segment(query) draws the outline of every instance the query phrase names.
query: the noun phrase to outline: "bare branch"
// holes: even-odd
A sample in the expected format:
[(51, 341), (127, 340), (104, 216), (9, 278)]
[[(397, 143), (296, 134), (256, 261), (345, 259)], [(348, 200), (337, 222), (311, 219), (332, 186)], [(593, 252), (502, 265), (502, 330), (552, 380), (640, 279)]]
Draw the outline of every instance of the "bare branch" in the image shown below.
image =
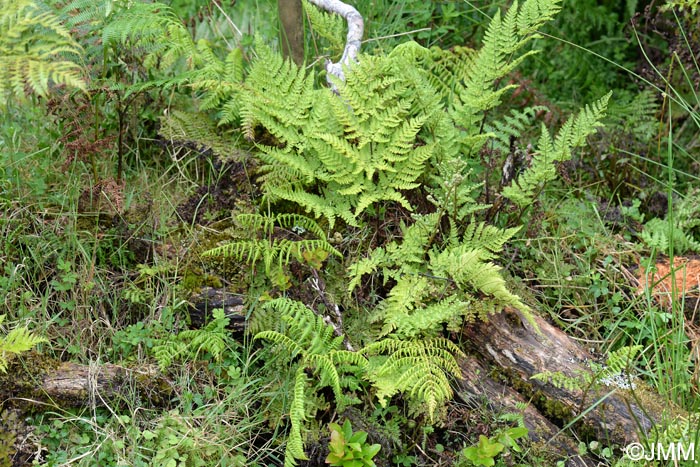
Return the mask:
[(329, 12), (337, 14), (345, 18), (348, 24), (348, 32), (346, 40), (346, 45), (341, 60), (337, 63), (332, 63), (329, 59), (326, 63), (326, 70), (328, 74), (328, 81), (332, 90), (337, 91), (336, 86), (331, 82), (330, 77), (332, 75), (343, 81), (345, 80), (343, 69), (343, 65), (348, 66), (357, 61), (364, 29), (364, 22), (360, 13), (353, 7), (338, 0), (307, 0), (311, 3), (320, 8)]

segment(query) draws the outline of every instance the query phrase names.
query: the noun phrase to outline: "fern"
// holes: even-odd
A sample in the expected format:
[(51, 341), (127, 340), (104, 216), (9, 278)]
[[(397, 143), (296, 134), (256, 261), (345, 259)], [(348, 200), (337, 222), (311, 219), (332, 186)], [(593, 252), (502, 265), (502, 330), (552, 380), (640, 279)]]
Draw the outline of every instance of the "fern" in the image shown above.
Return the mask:
[(322, 54), (329, 53), (336, 56), (340, 56), (344, 50), (345, 44), (343, 40), (345, 27), (343, 19), (339, 15), (331, 14), (321, 10), (306, 0), (302, 0), (303, 11), (309, 20), (312, 34), (316, 35), (325, 40), (328, 44), (327, 49), (321, 48), (318, 52)]
[(127, 44), (144, 49), (148, 53), (143, 62), (145, 69), (155, 68), (166, 69), (170, 67), (180, 58), (187, 57), (190, 61), (196, 60), (199, 54), (189, 32), (170, 6), (157, 2), (150, 3), (134, 2), (129, 4), (124, 8), (116, 9), (102, 31), (102, 43), (109, 48)]
[(577, 116), (571, 118), (566, 122), (553, 139), (547, 129), (542, 124), (542, 133), (536, 148), (530, 168), (523, 173), (509, 186), (504, 188), (502, 194), (521, 208), (531, 203), (546, 183), (555, 179), (557, 175), (555, 163), (570, 160), (572, 149), (584, 145), (587, 136), (593, 133), (601, 124), (611, 92), (590, 106), (586, 106)]
[[(251, 264), (262, 262), (265, 274), (279, 286), (285, 288), (289, 286), (284, 269), (293, 259), (300, 262), (304, 262), (317, 269), (321, 269), (321, 263), (330, 254), (343, 258), (342, 254), (329, 243), (323, 230), (312, 220), (304, 216), (293, 214), (278, 214), (274, 216), (266, 216), (258, 214), (238, 214), (237, 220), (243, 229), (247, 231), (248, 239), (228, 243), (205, 252), (203, 256), (217, 256), (228, 257)], [(282, 237), (283, 234), (294, 239)], [(317, 238), (304, 238), (311, 236)]]
[(581, 390), (582, 388), (590, 383), (591, 377), (590, 373), (583, 373), (582, 375), (570, 376), (558, 371), (546, 371), (535, 374), (530, 378), (534, 380), (552, 384), (556, 388), (564, 389), (571, 392)]
[(536, 118), (538, 113), (548, 109), (543, 106), (533, 106), (520, 110), (514, 109), (507, 115), (500, 120), (498, 120), (491, 124), (486, 124), (484, 128), (489, 133), (494, 134), (491, 140), (492, 148), (505, 154), (509, 153), (511, 149), (511, 139), (519, 137), (528, 131), (528, 129)]
[(210, 151), (221, 160), (231, 156), (234, 150), (232, 148), (229, 140), (217, 132), (215, 125), (211, 122), (207, 116), (201, 113), (188, 113), (176, 110), (172, 110), (160, 119), (161, 124), (158, 132), (160, 136), (164, 138), (173, 145), (190, 147), (194, 145), (195, 149), (199, 151)]
[(80, 60), (83, 52), (81, 47), (71, 36), (69, 31), (62, 23), (59, 17), (51, 11), (43, 2), (36, 0), (0, 0), (0, 96), (5, 97), (9, 95), (23, 96), (27, 91), (44, 97), (49, 93), (51, 84), (67, 86), (85, 90), (85, 84), (82, 78), (82, 67), (72, 60)]
[(644, 348), (640, 345), (623, 347), (609, 354), (604, 365), (593, 362), (589, 363), (590, 370), (578, 369), (572, 377), (561, 372), (546, 371), (533, 375), (531, 379), (549, 383), (558, 388), (562, 388), (571, 391), (578, 391), (593, 385), (617, 386), (622, 389), (634, 389), (634, 383), (627, 373), (631, 366), (636, 355)]
[(252, 139), (256, 125), (262, 125), (276, 140), (274, 146), (262, 146), (265, 175), (261, 177), (268, 199), (293, 201), (315, 215), (327, 217), (332, 227), (337, 217), (357, 226), (357, 217), (372, 205), (386, 201), (396, 202), (408, 209), (413, 209), (401, 192), (416, 188), (429, 160), (438, 150), (437, 142), (429, 135), (429, 130), (445, 117), (437, 104), (437, 96), (419, 73), (405, 73), (411, 68), (407, 55), (400, 50), (388, 57), (364, 57), (347, 76), (347, 82), (338, 84), (340, 98), (327, 89), (313, 89), (313, 77), (259, 44), (259, 56), (246, 82), (247, 93), (243, 96), (242, 109), (245, 132)]
[(691, 251), (700, 252), (700, 189), (690, 189), (684, 198), (679, 202), (673, 216), (672, 221), (655, 218), (646, 222), (643, 230), (639, 235), (640, 239), (650, 248), (654, 248), (661, 252), (668, 254), (672, 243), (674, 253), (681, 254)]
[[(25, 327), (14, 327), (4, 336), (0, 337), (0, 372), (6, 373), (11, 356), (16, 355), (30, 350), (37, 345), (41, 343), (48, 342), (46, 339), (36, 335), (31, 332)], [(2, 324), (6, 315), (0, 315), (0, 324)]]
[(317, 370), (321, 379), (318, 387), (330, 386), (334, 393), (337, 402), (341, 403), (344, 399), (342, 392), (342, 377), (337, 368), (344, 364), (351, 364), (364, 369), (367, 365), (367, 361), (361, 354), (340, 349), (344, 336), (336, 336), (333, 328), (325, 323), (323, 319), (301, 303), (286, 299), (277, 299), (263, 305), (264, 311), (274, 311), (278, 317), (278, 328), (257, 333), (254, 339), (264, 339), (284, 347), (289, 353), (291, 358), (299, 356), (300, 362), (295, 374), (294, 394), (290, 409), (291, 430), (287, 443), (285, 457), (285, 466), (296, 465), (295, 459), (307, 459), (304, 453), (302, 431), (307, 412), (305, 405), (308, 382), (305, 369)]
[(513, 70), (526, 58), (535, 52), (531, 51), (516, 55), (532, 39), (538, 37), (536, 33), (537, 29), (552, 19), (560, 9), (560, 0), (526, 0), (520, 7), (517, 1), (512, 4), (505, 16), (498, 11), (490, 23), (485, 35), (482, 47), (476, 54), (461, 55), (460, 59), (466, 63), (451, 69), (465, 72), (463, 76), (443, 77), (443, 81), (454, 81), (454, 99), (451, 111), (455, 122), (464, 129), (463, 144), (472, 150), (474, 145), (478, 145), (482, 138), (475, 137), (479, 132), (484, 111), (499, 105), (502, 95), (515, 85), (509, 85), (493, 90), (494, 84)]
[[(448, 340), (440, 338), (426, 340), (413, 340), (385, 339), (365, 347), (362, 351), (370, 356), (370, 378), (377, 389), (377, 396), (382, 406), (386, 406), (387, 401), (395, 394), (399, 392), (405, 393), (408, 397), (414, 413), (427, 413), (431, 420), (435, 418), (436, 412), (453, 396), (448, 376), (460, 377), (461, 371), (455, 360), (455, 355), (463, 355), (460, 349)], [(382, 359), (376, 356), (385, 355)]]
[[(381, 271), (385, 283), (390, 279), (397, 282), (375, 312), (375, 318), (385, 323), (381, 334), (407, 338), (435, 335), (445, 323), (452, 329), (462, 319), (471, 320), (477, 317), (482, 318), (504, 306), (514, 306), (526, 312), (530, 309), (507, 289), (498, 267), (490, 262), (502, 248), (503, 244), (517, 232), (518, 228), (504, 230), (481, 223), (467, 224), (461, 239), (456, 237), (444, 245), (429, 245), (430, 241), (438, 228), (440, 216), (435, 214), (418, 217), (416, 223), (403, 229), (403, 242), (392, 242), (386, 246), (373, 250), (368, 257), (360, 260), (349, 267), (349, 291), (353, 291), (363, 276)], [(436, 300), (447, 293), (456, 294), (446, 299)]]
[(226, 350), (231, 348), (232, 344), (227, 328), (229, 320), (222, 309), (214, 309), (213, 314), (213, 320), (201, 329), (183, 331), (175, 336), (163, 340), (153, 347), (153, 352), (161, 370), (164, 371), (172, 365), (175, 360), (191, 359), (198, 360), (203, 353), (209, 353), (214, 360), (221, 361)]

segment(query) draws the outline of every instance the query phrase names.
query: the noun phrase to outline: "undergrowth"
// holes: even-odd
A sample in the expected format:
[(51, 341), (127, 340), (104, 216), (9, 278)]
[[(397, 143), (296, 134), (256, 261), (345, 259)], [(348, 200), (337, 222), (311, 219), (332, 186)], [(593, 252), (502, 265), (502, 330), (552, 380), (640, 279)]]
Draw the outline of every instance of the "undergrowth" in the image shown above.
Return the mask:
[[(362, 54), (330, 91), (319, 61), (341, 55), (345, 23), (305, 2), (305, 66), (283, 60), (272, 41), (280, 29), (263, 2), (21, 1), (0, 3), (0, 233), (0, 321), (0, 367), (30, 364), (35, 355), (95, 367), (108, 362), (163, 379), (161, 399), (143, 392), (139, 378), (126, 382), (118, 400), (105, 399), (98, 390), (76, 406), (39, 407), (29, 413), (29, 431), (0, 429), (0, 465), (23, 462), (41, 465), (323, 465), (349, 465), (347, 453), (358, 453), (366, 465), (553, 465), (526, 439), (525, 406), (506, 416), (456, 402), (455, 388), (469, 343), (461, 342), (463, 327), (515, 307), (532, 323), (534, 314), (545, 315), (601, 357), (584, 376), (541, 373), (540, 378), (566, 388), (590, 386), (619, 373), (641, 380), (688, 415), (669, 419), (650, 439), (671, 441), (697, 438), (698, 383), (695, 285), (658, 290), (664, 283), (684, 285), (700, 247), (698, 169), (697, 22), (694, 2), (670, 2), (662, 9), (636, 2), (581, 2), (529, 0), (505, 7), (498, 2), (356, 2), (367, 26)], [(606, 465), (626, 465), (619, 447), (596, 445), (586, 438), (578, 450)], [(243, 293), (242, 306), (201, 304), (210, 290)], [(24, 409), (9, 399), (0, 401), (1, 410)], [(246, 321), (247, 332), (232, 333), (239, 321)]]

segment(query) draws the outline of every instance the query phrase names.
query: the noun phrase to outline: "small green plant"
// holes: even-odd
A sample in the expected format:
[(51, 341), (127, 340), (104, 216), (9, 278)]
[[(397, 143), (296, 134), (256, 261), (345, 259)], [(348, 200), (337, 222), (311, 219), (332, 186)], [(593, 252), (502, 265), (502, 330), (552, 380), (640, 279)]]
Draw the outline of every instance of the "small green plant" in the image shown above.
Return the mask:
[(346, 419), (342, 427), (336, 423), (329, 424), (331, 435), (331, 440), (329, 444), (330, 453), (327, 457), (325, 462), (335, 467), (376, 467), (373, 459), (382, 447), (378, 444), (369, 445), (366, 441), (368, 434), (363, 431), (353, 432), (350, 421)]
[(262, 263), (265, 274), (275, 286), (285, 291), (291, 286), (290, 277), (286, 270), (292, 259), (318, 270), (330, 254), (343, 258), (341, 254), (329, 243), (324, 232), (315, 221), (305, 216), (293, 214), (280, 214), (269, 216), (257, 214), (239, 214), (235, 219), (246, 232), (247, 239), (228, 243), (205, 252), (205, 256), (221, 256), (252, 264)]
[[(7, 333), (4, 337), (0, 337), (0, 372), (6, 373), (12, 355), (17, 355), (21, 353), (30, 350), (39, 343), (47, 342), (47, 340), (32, 333), (25, 327), (15, 327)], [(5, 319), (6, 315), (0, 315), (0, 326)]]
[(461, 454), (462, 458), (456, 465), (461, 466), (471, 465), (478, 466), (495, 466), (495, 458), (505, 450), (510, 449), (516, 452), (521, 452), (522, 449), (517, 442), (518, 439), (526, 437), (528, 433), (528, 429), (524, 427), (512, 427), (505, 430), (501, 430), (492, 437), (487, 437), (483, 435), (479, 435), (479, 441), (476, 445), (468, 447), (462, 450)]
[(214, 319), (202, 329), (186, 330), (153, 346), (153, 352), (162, 370), (167, 369), (176, 360), (198, 359), (204, 352), (209, 353), (214, 360), (219, 361), (223, 358), (225, 351), (232, 348), (234, 344), (226, 327), (230, 321), (222, 309), (214, 309), (213, 314)]

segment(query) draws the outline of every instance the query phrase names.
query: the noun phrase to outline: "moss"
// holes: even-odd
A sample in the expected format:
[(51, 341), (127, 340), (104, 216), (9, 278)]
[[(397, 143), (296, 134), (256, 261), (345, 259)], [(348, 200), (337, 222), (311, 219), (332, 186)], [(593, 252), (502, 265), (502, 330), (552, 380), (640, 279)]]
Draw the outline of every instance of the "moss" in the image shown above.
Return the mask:
[(16, 451), (15, 447), (16, 435), (18, 427), (21, 422), (18, 418), (16, 411), (7, 409), (0, 411), (0, 467), (12, 467), (12, 459)]
[(525, 399), (530, 400), (533, 405), (548, 419), (560, 424), (564, 425), (570, 422), (574, 417), (572, 409), (568, 405), (550, 398), (542, 391), (537, 389), (529, 382), (522, 380), (519, 374), (513, 370), (502, 368), (493, 369), (491, 377), (500, 381), (513, 388), (522, 395)]

